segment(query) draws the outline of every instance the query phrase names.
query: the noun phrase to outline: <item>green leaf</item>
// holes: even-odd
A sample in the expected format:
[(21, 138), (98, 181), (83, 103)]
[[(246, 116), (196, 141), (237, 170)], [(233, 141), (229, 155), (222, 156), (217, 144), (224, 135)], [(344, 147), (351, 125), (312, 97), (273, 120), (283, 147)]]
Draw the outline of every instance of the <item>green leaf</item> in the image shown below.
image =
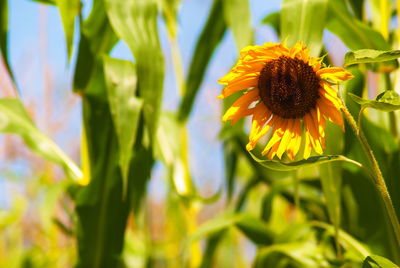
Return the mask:
[(394, 50), (386, 51), (367, 49), (361, 49), (363, 50), (351, 51), (346, 53), (344, 62), (344, 66), (347, 66), (355, 64), (366, 63), (371, 63), (388, 61), (396, 59), (400, 57), (400, 50)]
[(1, 57), (2, 57), (11, 79), (15, 81), (13, 71), (12, 73), (11, 67), (9, 62), (8, 49), (8, 30), (9, 32), (8, 25), (8, 0), (0, 0), (0, 54), (1, 52), (0, 59), (0, 63), (1, 61)]
[(73, 85), (74, 91), (79, 92), (84, 91), (90, 81), (95, 73), (96, 66), (101, 64), (103, 54), (108, 54), (118, 40), (118, 39), (112, 29), (104, 9), (104, 5), (103, 0), (94, 0), (93, 7), (89, 17), (83, 22), (81, 26), (79, 46), (77, 61), (75, 69)]
[[(289, 46), (293, 45), (300, 40), (310, 47), (311, 54), (318, 57), (322, 46), (322, 37), (326, 22), (326, 16), (327, 12), (328, 0), (309, 1), (307, 0), (284, 0), (282, 3), (282, 7), (280, 16), (281, 41), (286, 39)], [(318, 16), (314, 15), (318, 13)]]
[(165, 164), (168, 169), (169, 176), (177, 193), (181, 196), (189, 198), (195, 197), (196, 193), (195, 187), (190, 175), (184, 167), (184, 160), (182, 159), (181, 148), (182, 145), (180, 139), (178, 138), (181, 134), (180, 126), (177, 121), (175, 114), (163, 112), (161, 116), (156, 136), (156, 152), (158, 153), (159, 157)]
[(398, 266), (389, 260), (383, 257), (376, 255), (370, 255), (364, 260), (362, 268), (399, 268), (399, 266)]
[(348, 93), (351, 98), (356, 102), (361, 105), (362, 108), (371, 108), (382, 111), (389, 112), (393, 111), (398, 110), (400, 109), (400, 102), (399, 95), (394, 91), (386, 91), (377, 96), (376, 100), (366, 100), (359, 97), (358, 96), (351, 93)]
[(32, 1), (37, 2), (43, 4), (56, 5), (56, 1), (58, 0), (29, 0)]
[(241, 218), (236, 224), (237, 228), (242, 231), (244, 235), (254, 243), (258, 245), (269, 245), (273, 243), (273, 239), (274, 235), (272, 231), (268, 229), (266, 223), (259, 219), (254, 217), (248, 216)]
[(29, 116), (19, 99), (0, 99), (0, 131), (2, 132), (15, 134), (20, 136), (31, 150), (47, 160), (57, 164), (64, 168), (67, 174), (79, 182), (82, 178), (82, 172), (70, 158), (50, 139), (38, 130)]
[(253, 39), (253, 31), (251, 25), (251, 20), (250, 7), (249, 0), (223, 0), (223, 8), (225, 20), (228, 26), (233, 32), (236, 44), (237, 49), (239, 50), (246, 46), (251, 44)]
[(328, 10), (328, 19), (327, 26), (328, 30), (335, 34), (343, 41), (346, 46), (352, 50), (356, 50), (368, 48), (371, 49), (390, 50), (390, 46), (384, 39), (381, 34), (359, 20), (350, 13), (344, 0), (330, 0)]
[(80, 0), (55, 0), (59, 9), (60, 14), (64, 30), (66, 40), (66, 44), (68, 56), (69, 60), (72, 54), (72, 48), (74, 35), (75, 21), (76, 17), (80, 12), (81, 7), (81, 3)]
[(260, 164), (265, 167), (273, 170), (284, 171), (295, 170), (304, 167), (309, 167), (319, 165), (325, 163), (338, 161), (342, 161), (351, 163), (360, 167), (363, 167), (360, 163), (341, 155), (314, 156), (307, 159), (302, 160), (293, 162), (284, 162), (273, 160), (263, 160), (258, 158), (250, 152), (249, 152), (253, 159)]
[(157, 123), (159, 118), (161, 105), (164, 76), (164, 60), (162, 51), (159, 40), (157, 25), (157, 0), (105, 0), (106, 10), (112, 26), (119, 37), (126, 42), (132, 53), (136, 61), (136, 65), (139, 89), (139, 95), (144, 101), (143, 109), (146, 125), (149, 132), (151, 142), (156, 134)]
[(214, 51), (221, 41), (226, 29), (225, 21), (221, 18), (222, 0), (214, 0), (213, 6), (209, 14), (207, 21), (197, 42), (190, 65), (186, 82), (186, 90), (180, 104), (178, 117), (181, 122), (186, 121), (189, 116), (202, 82), (209, 62)]
[(136, 72), (134, 64), (129, 61), (115, 59), (108, 57), (104, 57), (104, 69), (108, 98), (112, 119), (117, 133), (119, 148), (119, 163), (121, 168), (123, 180), (124, 194), (126, 193), (128, 181), (129, 164), (131, 159), (133, 146), (135, 141), (136, 135), (140, 112), (142, 107), (143, 101), (135, 96), (137, 81)]
[(162, 3), (162, 7), (163, 15), (169, 34), (172, 38), (176, 38), (177, 34), (177, 18), (178, 8), (181, 1), (182, 0), (162, 0), (161, 3)]
[(280, 12), (273, 12), (266, 15), (262, 21), (263, 24), (266, 24), (271, 26), (279, 36), (281, 35), (280, 30)]

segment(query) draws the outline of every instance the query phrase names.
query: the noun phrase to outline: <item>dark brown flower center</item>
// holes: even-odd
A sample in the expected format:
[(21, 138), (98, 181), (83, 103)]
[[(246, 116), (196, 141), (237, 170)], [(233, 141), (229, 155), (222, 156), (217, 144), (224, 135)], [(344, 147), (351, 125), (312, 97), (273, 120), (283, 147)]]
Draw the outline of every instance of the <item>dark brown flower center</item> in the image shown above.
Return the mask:
[(266, 63), (260, 74), (258, 83), (260, 98), (272, 113), (284, 118), (301, 118), (312, 109), (316, 107), (316, 103), (319, 96), (319, 79), (312, 67), (300, 60), (282, 56), (277, 59)]

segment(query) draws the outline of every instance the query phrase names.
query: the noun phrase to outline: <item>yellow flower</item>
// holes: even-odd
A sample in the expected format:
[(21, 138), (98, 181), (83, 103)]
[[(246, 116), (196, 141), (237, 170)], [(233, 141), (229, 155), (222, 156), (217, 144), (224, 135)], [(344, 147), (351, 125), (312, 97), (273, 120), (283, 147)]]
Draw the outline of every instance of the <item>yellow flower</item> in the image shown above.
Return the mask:
[(325, 135), (324, 128), (327, 119), (344, 128), (342, 116), (340, 110), (343, 106), (341, 99), (337, 96), (337, 90), (332, 86), (338, 82), (353, 78), (352, 74), (340, 67), (321, 68), (321, 58), (311, 57), (307, 48), (299, 42), (290, 49), (283, 44), (267, 43), (261, 46), (248, 46), (241, 50), (239, 60), (230, 72), (218, 81), (225, 86), (219, 98), (225, 98), (236, 92), (245, 90), (242, 96), (240, 96), (226, 112), (223, 117), (223, 121), (230, 120), (234, 123), (243, 117), (252, 115), (252, 124), (248, 143), (246, 147), (249, 151), (253, 149), (258, 141), (272, 129), (271, 137), (261, 155), (268, 154), (268, 158), (272, 159), (276, 156), (280, 159), (285, 152), (290, 159), (294, 159), (300, 148), (302, 137), (304, 138), (304, 150), (303, 157), (308, 159), (313, 148), (317, 154), (322, 154), (325, 147)]

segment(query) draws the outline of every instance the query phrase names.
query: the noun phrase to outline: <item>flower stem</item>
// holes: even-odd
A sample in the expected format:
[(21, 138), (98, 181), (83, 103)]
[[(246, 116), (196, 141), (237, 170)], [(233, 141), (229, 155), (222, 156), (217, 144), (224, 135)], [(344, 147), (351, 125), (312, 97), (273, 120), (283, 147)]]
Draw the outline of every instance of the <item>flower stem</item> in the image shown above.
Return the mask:
[(398, 246), (400, 246), (400, 225), (388, 190), (377, 161), (369, 144), (362, 130), (358, 128), (357, 124), (353, 117), (345, 106), (342, 110), (345, 116), (353, 130), (364, 150), (372, 166), (373, 172), (373, 179), (374, 183), (380, 194), (384, 203), (385, 208), (390, 219), (397, 242)]

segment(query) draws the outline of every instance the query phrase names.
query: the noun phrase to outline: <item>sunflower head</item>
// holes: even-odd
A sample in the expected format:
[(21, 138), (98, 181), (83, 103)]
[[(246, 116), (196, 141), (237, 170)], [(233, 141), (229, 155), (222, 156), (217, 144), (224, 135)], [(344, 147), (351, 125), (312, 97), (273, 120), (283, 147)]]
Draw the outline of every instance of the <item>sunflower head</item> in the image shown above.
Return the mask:
[(343, 105), (333, 85), (338, 82), (347, 80), (353, 77), (348, 71), (339, 67), (333, 67), (323, 68), (321, 64), (321, 58), (311, 57), (307, 48), (299, 42), (290, 49), (283, 44), (266, 43), (261, 46), (248, 46), (241, 50), (239, 60), (229, 73), (218, 81), (225, 86), (218, 98), (225, 98), (238, 91), (243, 91), (243, 95), (238, 98), (223, 116), (223, 121), (230, 120), (234, 123), (244, 116), (252, 116), (252, 123), (247, 150), (252, 150), (260, 139), (271, 129), (271, 136), (262, 153), (271, 159), (275, 157), (281, 158), (285, 152), (292, 161), (298, 152), (303, 136), (304, 142), (304, 150), (303, 157), (308, 159), (313, 148), (317, 154), (322, 154), (325, 144), (325, 134), (324, 130), (326, 119), (331, 121), (344, 128), (342, 116), (340, 112)]

